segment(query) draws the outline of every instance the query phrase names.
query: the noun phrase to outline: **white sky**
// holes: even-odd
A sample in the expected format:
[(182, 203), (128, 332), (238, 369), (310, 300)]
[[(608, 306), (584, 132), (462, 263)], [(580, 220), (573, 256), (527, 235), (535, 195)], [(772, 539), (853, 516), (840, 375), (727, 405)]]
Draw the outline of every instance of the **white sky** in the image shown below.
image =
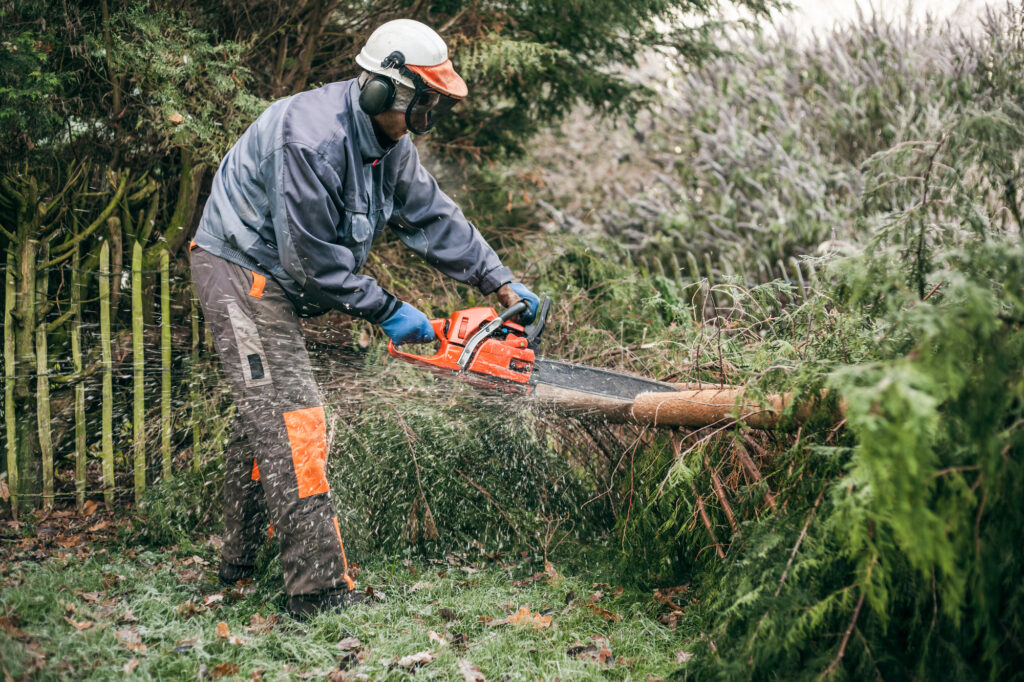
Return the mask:
[(866, 17), (876, 13), (886, 18), (897, 21), (909, 19), (916, 23), (923, 23), (929, 15), (940, 21), (948, 20), (967, 29), (974, 22), (980, 11), (988, 4), (1001, 4), (999, 0), (995, 2), (981, 0), (789, 0), (795, 9), (777, 16), (776, 24), (797, 28), (798, 33), (809, 36), (816, 32), (820, 35), (833, 27), (836, 23), (843, 24), (856, 19), (859, 6)]

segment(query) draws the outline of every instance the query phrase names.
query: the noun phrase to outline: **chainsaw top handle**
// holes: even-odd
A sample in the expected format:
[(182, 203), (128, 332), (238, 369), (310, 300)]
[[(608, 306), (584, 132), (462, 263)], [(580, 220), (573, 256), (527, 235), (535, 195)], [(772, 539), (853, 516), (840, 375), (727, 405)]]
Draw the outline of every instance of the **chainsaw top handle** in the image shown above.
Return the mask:
[(508, 308), (497, 317), (486, 324), (469, 338), (457, 362), (460, 370), (466, 368), (480, 343), (490, 336), (504, 325), (510, 319), (528, 310), (529, 305), (526, 300), (521, 299)]

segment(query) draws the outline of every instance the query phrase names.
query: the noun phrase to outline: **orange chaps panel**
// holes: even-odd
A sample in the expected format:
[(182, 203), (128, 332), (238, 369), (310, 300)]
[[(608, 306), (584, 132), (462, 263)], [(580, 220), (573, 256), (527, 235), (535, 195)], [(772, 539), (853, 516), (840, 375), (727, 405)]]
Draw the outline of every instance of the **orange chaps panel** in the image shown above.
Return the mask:
[(325, 473), (327, 450), (324, 407), (317, 406), (283, 413), (283, 416), (287, 430), (298, 487), (298, 496), (302, 498), (329, 492), (329, 486)]

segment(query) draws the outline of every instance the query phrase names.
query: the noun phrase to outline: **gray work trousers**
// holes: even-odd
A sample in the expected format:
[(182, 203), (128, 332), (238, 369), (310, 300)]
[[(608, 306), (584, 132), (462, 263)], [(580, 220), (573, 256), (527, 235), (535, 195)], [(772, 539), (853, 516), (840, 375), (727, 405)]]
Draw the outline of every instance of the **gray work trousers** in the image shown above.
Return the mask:
[(315, 382), (296, 311), (279, 284), (193, 246), (191, 257), (193, 282), (225, 374), (230, 385), (237, 410), (234, 439), (226, 450), (224, 493), (225, 533), (222, 560), (238, 565), (252, 565), (266, 536), (267, 516), (279, 543), (286, 592), (291, 596), (353, 589), (338, 523), (325, 473), (327, 449), (323, 399)]

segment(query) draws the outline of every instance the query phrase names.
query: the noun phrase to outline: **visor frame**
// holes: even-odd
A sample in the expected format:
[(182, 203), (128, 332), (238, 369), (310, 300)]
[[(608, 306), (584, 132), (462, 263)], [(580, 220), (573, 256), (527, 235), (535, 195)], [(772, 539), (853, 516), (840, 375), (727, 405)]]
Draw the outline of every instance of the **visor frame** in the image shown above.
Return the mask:
[[(429, 85), (421, 76), (406, 65), (402, 65), (398, 69), (414, 83), (414, 94), (405, 112), (405, 120), (407, 129), (411, 132), (418, 135), (427, 133), (433, 128), (437, 120), (449, 112), (462, 98), (451, 96)], [(420, 101), (435, 94), (438, 98), (431, 105), (424, 108)]]

